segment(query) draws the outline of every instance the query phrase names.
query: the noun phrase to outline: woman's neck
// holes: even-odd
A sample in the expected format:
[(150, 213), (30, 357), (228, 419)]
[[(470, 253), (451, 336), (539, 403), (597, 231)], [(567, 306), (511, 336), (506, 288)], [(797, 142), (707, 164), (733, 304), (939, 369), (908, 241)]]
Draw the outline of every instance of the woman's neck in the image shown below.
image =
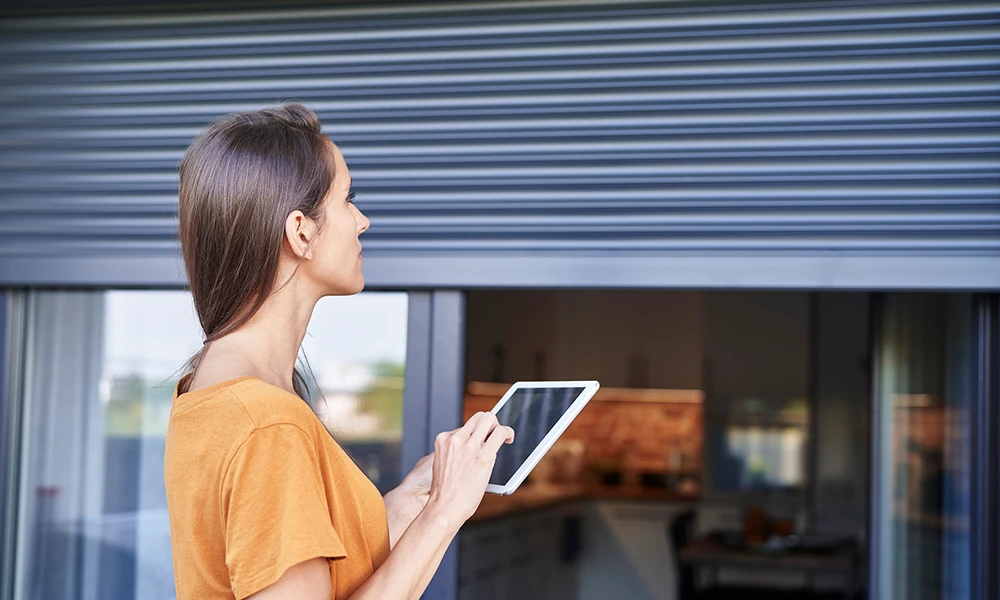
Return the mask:
[(191, 390), (209, 386), (242, 376), (252, 376), (294, 394), (293, 373), (297, 357), (316, 303), (319, 299), (294, 288), (294, 282), (271, 295), (253, 317), (244, 325), (235, 331), (208, 344), (190, 386)]

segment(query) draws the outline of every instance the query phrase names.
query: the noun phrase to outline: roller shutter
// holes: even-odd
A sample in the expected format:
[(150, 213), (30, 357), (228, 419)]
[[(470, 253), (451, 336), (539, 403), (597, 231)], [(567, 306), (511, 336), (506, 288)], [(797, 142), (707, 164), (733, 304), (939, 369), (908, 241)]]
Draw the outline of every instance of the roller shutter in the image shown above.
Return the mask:
[(372, 5), (346, 9), (15, 20), (0, 22), (0, 285), (175, 285), (183, 282), (176, 241), (176, 168), (182, 151), (202, 126), (221, 114), (295, 98), (316, 109), (350, 164), (360, 205), (374, 225), (363, 238), (369, 284), (376, 287), (573, 286), (597, 287), (1000, 288), (1000, 6), (995, 2), (667, 2), (647, 3), (559, 2)]

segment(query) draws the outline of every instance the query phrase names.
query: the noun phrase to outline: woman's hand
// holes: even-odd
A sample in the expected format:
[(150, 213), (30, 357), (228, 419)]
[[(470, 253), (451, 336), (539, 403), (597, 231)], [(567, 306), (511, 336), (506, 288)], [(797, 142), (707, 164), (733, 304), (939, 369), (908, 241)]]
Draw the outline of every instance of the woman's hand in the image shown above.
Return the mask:
[(418, 511), (426, 505), (432, 484), (434, 452), (419, 460), (411, 471), (396, 488), (386, 494), (386, 500), (392, 495), (396, 501), (402, 501), (408, 504), (416, 505)]
[(500, 425), (493, 413), (481, 412), (476, 414), (460, 429), (439, 434), (436, 439), (433, 463), (433, 474), (428, 503), (433, 504), (447, 519), (454, 519), (458, 527), (471, 517), (480, 504), (491, 474), (499, 448), (505, 443), (513, 443), (514, 433), (512, 428)]

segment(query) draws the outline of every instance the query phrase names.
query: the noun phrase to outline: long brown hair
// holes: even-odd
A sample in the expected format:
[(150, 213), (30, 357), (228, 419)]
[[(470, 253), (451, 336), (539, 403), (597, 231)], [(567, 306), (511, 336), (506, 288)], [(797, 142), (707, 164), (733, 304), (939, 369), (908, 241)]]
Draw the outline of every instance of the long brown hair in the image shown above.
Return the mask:
[[(335, 166), (331, 141), (322, 133), (319, 118), (302, 104), (287, 104), (277, 107), (226, 115), (213, 122), (195, 138), (181, 159), (179, 194), (179, 235), (188, 280), (198, 318), (204, 331), (206, 346), (188, 362), (187, 369), (195, 372), (208, 344), (240, 328), (252, 318), (275, 288), (287, 216), (297, 209), (322, 226), (323, 202), (334, 180)], [(308, 387), (302, 373), (296, 368), (292, 379), (296, 393), (308, 402)]]

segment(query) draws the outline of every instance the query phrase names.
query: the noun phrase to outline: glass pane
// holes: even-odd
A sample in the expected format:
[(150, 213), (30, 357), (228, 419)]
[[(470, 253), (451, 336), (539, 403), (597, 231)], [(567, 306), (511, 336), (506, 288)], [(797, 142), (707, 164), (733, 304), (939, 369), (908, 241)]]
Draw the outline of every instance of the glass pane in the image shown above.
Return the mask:
[(403, 385), (405, 365), (408, 300), (406, 293), (366, 293), (357, 296), (325, 298), (319, 302), (313, 314), (303, 346), (303, 351), (314, 376), (314, 409), (328, 429), (384, 494), (400, 482), (403, 406)]
[(882, 307), (879, 356), (880, 378), (876, 401), (880, 415), (879, 510), (879, 598), (930, 600), (963, 600), (969, 597), (969, 473), (971, 388), (971, 297), (960, 294), (887, 294)]
[(188, 294), (179, 292), (61, 292), (36, 294), (32, 296), (25, 405), (25, 439), (19, 522), (19, 566), (15, 598), (36, 600), (105, 599), (166, 599), (175, 597), (163, 474), (164, 439), (177, 370), (201, 345), (201, 335)]
[[(201, 334), (188, 293), (182, 291), (40, 292), (31, 296), (29, 320), (30, 340), (26, 358), (25, 414), (15, 598), (29, 600), (157, 600), (175, 598), (163, 473), (164, 443), (173, 390), (182, 365), (201, 345)], [(398, 483), (407, 305), (407, 294), (363, 294), (355, 297), (326, 299), (317, 306), (304, 346), (319, 384), (314, 408), (374, 481), (383, 489)]]

